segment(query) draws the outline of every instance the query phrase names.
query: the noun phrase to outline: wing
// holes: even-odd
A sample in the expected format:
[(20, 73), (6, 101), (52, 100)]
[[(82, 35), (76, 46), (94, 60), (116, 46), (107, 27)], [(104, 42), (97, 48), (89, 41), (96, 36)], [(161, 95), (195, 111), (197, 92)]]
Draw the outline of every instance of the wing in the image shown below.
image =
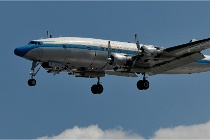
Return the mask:
[(146, 61), (141, 59), (139, 61), (138, 59), (136, 66), (139, 67), (142, 65), (145, 70), (146, 72), (147, 70), (147, 74), (151, 75), (160, 74), (173, 69), (186, 65), (201, 59), (205, 58), (203, 54), (199, 52), (208, 48), (210, 48), (210, 38), (206, 39), (205, 39), (180, 45), (177, 46), (164, 49), (160, 54), (153, 58), (151, 59), (156, 60), (156, 61), (152, 63), (143, 63)]
[(173, 47), (168, 48), (163, 51), (163, 54), (166, 55), (178, 56), (182, 56), (183, 55), (195, 53), (199, 52), (208, 48), (210, 48), (210, 38), (206, 39), (205, 39), (197, 41), (191, 42), (186, 44), (180, 45)]
[(173, 59), (169, 61), (165, 61), (161, 63), (154, 65), (150, 70), (152, 71), (148, 74), (151, 75), (160, 74), (167, 71), (183, 66), (191, 63), (201, 59), (205, 58), (203, 54), (199, 53), (191, 53), (193, 54), (183, 55), (185, 56), (176, 57)]
[(137, 73), (131, 72), (122, 72), (111, 70), (106, 70), (106, 74), (111, 75), (119, 76), (132, 77), (139, 77), (135, 74)]

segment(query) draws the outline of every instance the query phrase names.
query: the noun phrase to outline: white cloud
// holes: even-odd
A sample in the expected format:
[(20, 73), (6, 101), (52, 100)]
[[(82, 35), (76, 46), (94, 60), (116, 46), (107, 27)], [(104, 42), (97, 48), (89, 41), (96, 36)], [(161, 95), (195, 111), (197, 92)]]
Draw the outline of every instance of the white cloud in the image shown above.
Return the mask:
[(123, 131), (122, 128), (118, 128), (113, 129), (103, 130), (98, 127), (98, 125), (91, 125), (87, 127), (81, 127), (75, 126), (71, 129), (68, 129), (63, 132), (60, 134), (56, 136), (50, 137), (44, 136), (46, 137), (38, 138), (41, 139), (144, 139), (140, 135), (133, 133)]
[(210, 139), (210, 120), (209, 122), (202, 124), (193, 125), (185, 126), (184, 125), (178, 126), (174, 128), (162, 128), (158, 130), (154, 133), (154, 135), (153, 139), (185, 139)]
[[(38, 139), (145, 139), (139, 134), (123, 131), (123, 129), (121, 128), (117, 128), (113, 129), (103, 130), (96, 125), (91, 125), (87, 127), (81, 127), (75, 126), (71, 129), (68, 129), (56, 136), (50, 137), (46, 136)], [(203, 124), (199, 124), (186, 126), (183, 125), (172, 128), (161, 128), (155, 132), (153, 137), (149, 138), (152, 139), (210, 139), (210, 121), (208, 122)]]

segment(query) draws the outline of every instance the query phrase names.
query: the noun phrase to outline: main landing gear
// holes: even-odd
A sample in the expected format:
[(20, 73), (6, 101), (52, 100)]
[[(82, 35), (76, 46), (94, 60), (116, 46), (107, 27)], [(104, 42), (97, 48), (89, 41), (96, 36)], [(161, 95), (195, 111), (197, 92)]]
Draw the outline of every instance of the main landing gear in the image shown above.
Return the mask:
[(140, 90), (147, 90), (149, 87), (149, 81), (146, 80), (146, 78), (147, 78), (145, 73), (143, 73), (143, 80), (139, 80), (137, 83), (137, 88)]
[(28, 85), (31, 86), (35, 86), (36, 84), (36, 80), (34, 78), (40, 69), (40, 67), (35, 73), (35, 68), (40, 64), (36, 61), (33, 61), (32, 63), (31, 72), (30, 73), (31, 77), (28, 81)]
[(97, 84), (94, 84), (91, 88), (92, 93), (95, 94), (101, 94), (103, 91), (103, 87), (100, 83), (100, 77), (96, 78), (98, 79)]

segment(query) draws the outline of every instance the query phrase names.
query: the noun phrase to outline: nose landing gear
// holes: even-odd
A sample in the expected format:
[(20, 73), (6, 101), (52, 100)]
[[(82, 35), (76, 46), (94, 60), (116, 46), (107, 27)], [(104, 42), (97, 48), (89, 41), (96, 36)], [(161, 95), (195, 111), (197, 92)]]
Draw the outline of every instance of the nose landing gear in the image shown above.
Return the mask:
[(34, 78), (40, 69), (40, 67), (35, 73), (35, 68), (40, 64), (36, 61), (33, 61), (32, 63), (31, 72), (30, 73), (31, 77), (28, 81), (28, 85), (31, 86), (35, 86), (36, 84), (36, 80)]
[(103, 91), (103, 87), (100, 83), (100, 77), (98, 77), (98, 81), (96, 85), (95, 83), (91, 88), (92, 93), (95, 94), (101, 94)]

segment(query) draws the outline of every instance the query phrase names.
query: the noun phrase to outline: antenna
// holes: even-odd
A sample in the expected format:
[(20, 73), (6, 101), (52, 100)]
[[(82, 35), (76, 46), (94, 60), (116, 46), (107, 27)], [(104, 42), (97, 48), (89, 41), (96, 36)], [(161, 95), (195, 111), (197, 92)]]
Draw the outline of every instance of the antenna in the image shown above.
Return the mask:
[(49, 31), (47, 31), (47, 39), (49, 36)]

